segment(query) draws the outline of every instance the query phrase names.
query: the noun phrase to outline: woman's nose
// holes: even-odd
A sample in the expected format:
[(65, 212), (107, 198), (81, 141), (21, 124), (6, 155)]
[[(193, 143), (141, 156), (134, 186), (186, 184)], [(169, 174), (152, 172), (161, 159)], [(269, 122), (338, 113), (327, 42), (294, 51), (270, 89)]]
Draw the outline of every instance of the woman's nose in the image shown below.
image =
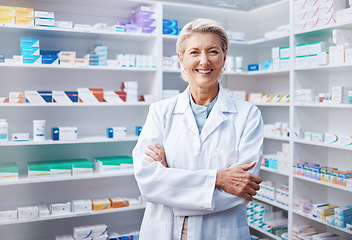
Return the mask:
[(202, 65), (206, 65), (208, 62), (208, 58), (207, 54), (201, 54), (200, 59), (200, 64)]

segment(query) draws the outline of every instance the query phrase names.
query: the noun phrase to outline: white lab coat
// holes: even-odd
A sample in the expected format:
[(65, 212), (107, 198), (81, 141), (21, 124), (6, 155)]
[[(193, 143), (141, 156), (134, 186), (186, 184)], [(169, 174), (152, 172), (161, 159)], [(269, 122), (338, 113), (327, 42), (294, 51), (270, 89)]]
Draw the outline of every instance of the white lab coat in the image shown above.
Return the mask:
[[(141, 228), (140, 240), (179, 240), (181, 236), (182, 225), (185, 216), (189, 216), (187, 240), (244, 240), (251, 239), (247, 223), (246, 200), (228, 193), (215, 187), (217, 169), (225, 169), (235, 165), (256, 161), (257, 163), (249, 172), (259, 175), (263, 136), (263, 126), (261, 114), (258, 108), (252, 104), (232, 97), (222, 89), (221, 84), (218, 98), (200, 134), (189, 102), (189, 87), (178, 96), (152, 104), (144, 126), (136, 146), (133, 151), (133, 155), (135, 174), (142, 196), (146, 199), (147, 204)], [(168, 169), (158, 162), (151, 163), (145, 160), (147, 146), (154, 143), (158, 143), (165, 148)]]

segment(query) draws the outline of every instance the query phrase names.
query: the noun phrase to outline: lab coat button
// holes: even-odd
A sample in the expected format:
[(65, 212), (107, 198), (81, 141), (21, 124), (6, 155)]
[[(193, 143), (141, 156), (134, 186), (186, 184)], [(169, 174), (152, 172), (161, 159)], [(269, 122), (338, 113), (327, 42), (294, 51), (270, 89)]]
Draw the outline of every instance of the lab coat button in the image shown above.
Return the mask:
[(193, 148), (196, 148), (194, 149), (199, 148), (199, 143), (195, 142), (193, 144)]

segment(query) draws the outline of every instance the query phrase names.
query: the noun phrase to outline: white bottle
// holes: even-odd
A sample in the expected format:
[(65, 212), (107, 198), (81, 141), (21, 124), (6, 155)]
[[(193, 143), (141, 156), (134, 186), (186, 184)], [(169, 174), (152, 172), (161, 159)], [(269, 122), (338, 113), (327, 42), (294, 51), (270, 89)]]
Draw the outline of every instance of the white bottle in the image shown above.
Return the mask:
[(6, 119), (0, 119), (0, 142), (4, 142), (8, 141), (8, 124)]
[(36, 141), (45, 141), (45, 120), (33, 120), (33, 140)]

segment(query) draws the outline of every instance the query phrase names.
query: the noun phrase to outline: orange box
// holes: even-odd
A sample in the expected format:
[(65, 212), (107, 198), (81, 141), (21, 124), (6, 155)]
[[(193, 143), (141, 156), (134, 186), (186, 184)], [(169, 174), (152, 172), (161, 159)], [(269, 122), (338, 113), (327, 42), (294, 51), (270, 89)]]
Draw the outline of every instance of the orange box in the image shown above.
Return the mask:
[(2, 16), (4, 17), (0, 16), (0, 24), (15, 24), (15, 17), (9, 16), (8, 17), (4, 16)]
[(127, 207), (129, 206), (129, 202), (127, 198), (125, 197), (113, 197), (109, 198), (109, 199), (111, 203), (112, 208), (116, 208)]
[(0, 17), (16, 16), (15, 15), (15, 7), (5, 6), (0, 6)]
[(15, 16), (18, 17), (25, 17), (34, 18), (34, 9), (32, 8), (26, 8), (20, 7), (16, 7), (15, 10)]
[(109, 209), (111, 208), (111, 203), (109, 199), (105, 198), (101, 199), (98, 199), (92, 200), (92, 209), (95, 211), (97, 211)]
[(15, 24), (17, 25), (30, 26), (34, 26), (34, 18), (21, 17), (17, 17), (16, 15), (15, 20)]

